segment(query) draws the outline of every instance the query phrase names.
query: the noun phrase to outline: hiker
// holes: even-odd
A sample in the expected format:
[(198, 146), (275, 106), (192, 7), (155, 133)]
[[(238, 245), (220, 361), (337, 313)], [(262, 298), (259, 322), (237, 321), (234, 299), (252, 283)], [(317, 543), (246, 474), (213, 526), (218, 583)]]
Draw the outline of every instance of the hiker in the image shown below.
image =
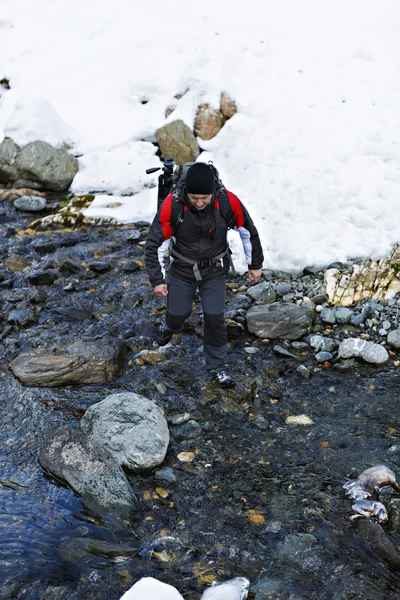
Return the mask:
[[(186, 319), (190, 316), (195, 292), (198, 287), (204, 315), (204, 338), (203, 343), (206, 366), (213, 379), (225, 388), (236, 386), (226, 362), (227, 348), (227, 335), (224, 313), (226, 289), (226, 278), (231, 262), (227, 233), (229, 227), (238, 229), (248, 265), (248, 280), (252, 286), (260, 281), (263, 253), (257, 231), (246, 209), (236, 196), (224, 188), (213, 165), (199, 162), (191, 165), (181, 186), (174, 194), (170, 193), (165, 199), (150, 227), (146, 243), (145, 259), (150, 281), (156, 296), (161, 299), (166, 298), (167, 306), (165, 320), (156, 335), (158, 345), (163, 346), (171, 340), (172, 334), (180, 332)], [(166, 280), (164, 276), (164, 255), (169, 239), (171, 263)]]

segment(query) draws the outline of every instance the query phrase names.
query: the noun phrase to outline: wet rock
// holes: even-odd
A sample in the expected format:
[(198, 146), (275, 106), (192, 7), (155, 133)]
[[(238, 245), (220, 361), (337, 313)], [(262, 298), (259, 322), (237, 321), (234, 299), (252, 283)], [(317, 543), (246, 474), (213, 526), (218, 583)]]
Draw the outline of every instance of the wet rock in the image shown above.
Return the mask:
[(385, 364), (389, 359), (388, 353), (384, 347), (378, 344), (358, 338), (348, 338), (340, 343), (338, 352), (340, 357), (345, 359), (354, 357), (358, 357), (369, 363), (380, 365)]
[(284, 585), (282, 581), (268, 577), (262, 577), (252, 588), (256, 593), (254, 600), (276, 600), (279, 596), (283, 590)]
[(76, 308), (70, 307), (72, 308), (60, 307), (53, 307), (52, 310), (57, 315), (61, 317), (67, 321), (78, 322), (82, 322), (86, 320), (94, 320), (94, 315), (89, 310)]
[(256, 285), (251, 287), (247, 290), (247, 294), (255, 301), (262, 301), (265, 303), (271, 303), (275, 302), (276, 298), (276, 294), (271, 284), (266, 281), (262, 281)]
[(125, 343), (115, 338), (107, 336), (78, 341), (72, 344), (56, 348), (54, 352), (42, 349), (41, 350), (22, 353), (10, 363), (10, 369), (17, 378), (24, 383), (31, 386), (41, 386), (52, 387), (74, 383), (100, 383), (113, 380), (117, 377), (122, 366), (125, 350)]
[(13, 204), (19, 210), (29, 212), (39, 212), (43, 210), (47, 206), (47, 202), (45, 198), (38, 196), (23, 196), (16, 199)]
[(377, 554), (392, 568), (396, 570), (400, 570), (400, 555), (388, 537), (381, 525), (369, 519), (360, 519), (355, 522), (359, 534), (369, 545), (373, 551)]
[(56, 477), (67, 482), (74, 491), (81, 497), (84, 504), (96, 513), (104, 511), (114, 513), (123, 519), (130, 520), (138, 508), (138, 504), (125, 474), (121, 467), (116, 463), (115, 459), (102, 448), (96, 448), (89, 444), (80, 431), (65, 426), (57, 430), (39, 451), (39, 461), (43, 468)]
[(71, 563), (81, 564), (90, 561), (90, 555), (109, 559), (113, 559), (117, 562), (118, 560), (138, 554), (140, 549), (137, 544), (127, 543), (113, 543), (101, 540), (84, 537), (71, 538), (62, 539), (57, 551), (62, 560)]
[(200, 154), (200, 150), (192, 130), (181, 120), (176, 120), (160, 128), (156, 131), (156, 135), (162, 155), (165, 159), (171, 157), (177, 165), (182, 165), (188, 162), (195, 161)]
[(64, 275), (68, 275), (77, 273), (81, 270), (81, 266), (77, 261), (72, 259), (68, 257), (66, 257), (66, 258), (59, 261), (57, 265), (57, 269)]
[(176, 482), (176, 477), (174, 472), (172, 468), (170, 467), (166, 467), (156, 471), (154, 474), (155, 479), (162, 481), (165, 481), (169, 483), (173, 483)]
[(320, 314), (322, 322), (328, 324), (335, 324), (336, 322), (335, 314), (333, 310), (327, 307), (323, 307), (323, 308)]
[(354, 313), (351, 310), (344, 307), (340, 307), (335, 309), (335, 319), (337, 323), (346, 324), (344, 323), (349, 323)]
[(291, 283), (286, 282), (282, 282), (275, 286), (275, 291), (277, 295), (277, 296), (281, 297), (291, 292), (292, 291), (292, 287)]
[(320, 352), (318, 352), (315, 357), (317, 361), (317, 362), (322, 363), (332, 360), (333, 356), (330, 352), (322, 351)]
[(311, 325), (313, 314), (313, 310), (288, 303), (274, 303), (267, 305), (258, 305), (251, 308), (246, 315), (248, 330), (263, 339), (281, 339), (296, 340), (309, 331)]
[(28, 283), (32, 285), (48, 285), (53, 283), (57, 280), (59, 276), (56, 271), (48, 270), (37, 270), (28, 274), (25, 278)]
[(97, 446), (105, 447), (118, 463), (134, 471), (138, 471), (155, 468), (163, 462), (166, 454), (169, 442), (169, 432), (167, 423), (162, 410), (145, 397), (134, 393), (121, 393), (119, 394), (112, 394), (100, 402), (93, 405), (87, 410), (80, 423), (81, 430), (85, 433), (90, 444)]
[(312, 297), (311, 300), (315, 305), (319, 305), (324, 303), (328, 301), (329, 298), (327, 294), (319, 294)]
[(202, 433), (202, 429), (201, 425), (197, 422), (193, 420), (189, 420), (188, 422), (180, 426), (176, 426), (171, 429), (171, 432), (178, 440), (193, 439), (197, 437)]
[(318, 335), (314, 335), (310, 337), (310, 344), (318, 353), (319, 351), (326, 352), (331, 352), (335, 346), (335, 342), (331, 338)]
[(40, 596), (40, 600), (80, 600), (80, 596), (70, 588), (57, 586), (58, 587), (50, 586), (46, 590), (42, 596)]
[(93, 271), (97, 273), (102, 274), (110, 271), (113, 267), (112, 263), (101, 261), (95, 261), (88, 263), (88, 267)]
[(335, 371), (342, 372), (347, 371), (353, 369), (356, 365), (356, 361), (353, 359), (346, 359), (348, 360), (343, 360), (339, 362), (335, 363), (333, 367)]
[(22, 328), (25, 328), (35, 324), (37, 322), (38, 318), (36, 314), (33, 310), (25, 309), (17, 309), (11, 311), (8, 316), (8, 322)]
[(387, 341), (390, 346), (396, 349), (400, 349), (400, 329), (397, 329), (390, 332), (389, 333), (387, 337)]
[(316, 550), (317, 542), (313, 535), (307, 534), (291, 534), (286, 536), (284, 540), (278, 545), (277, 552), (278, 556), (279, 556), (290, 562), (295, 563), (308, 570), (311, 568), (317, 569), (321, 563), (321, 558)]
[(299, 365), (299, 366), (296, 370), (297, 373), (302, 377), (306, 379), (308, 379), (311, 375), (311, 373), (309, 369), (304, 365)]
[(223, 114), (220, 111), (213, 108), (207, 104), (203, 104), (198, 107), (194, 123), (194, 133), (202, 139), (205, 140), (209, 140), (216, 136), (223, 126), (225, 121)]
[(279, 345), (275, 345), (273, 348), (273, 352), (278, 355), (280, 356), (292, 358), (298, 360), (298, 357), (295, 355), (291, 353), (283, 347)]

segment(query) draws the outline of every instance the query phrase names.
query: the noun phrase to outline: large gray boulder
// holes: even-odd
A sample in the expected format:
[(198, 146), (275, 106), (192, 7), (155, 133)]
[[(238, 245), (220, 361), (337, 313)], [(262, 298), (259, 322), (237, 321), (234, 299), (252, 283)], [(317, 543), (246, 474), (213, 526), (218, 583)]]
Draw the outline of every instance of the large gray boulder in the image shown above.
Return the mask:
[(63, 191), (68, 189), (79, 169), (78, 160), (63, 149), (57, 149), (43, 141), (30, 142), (21, 149), (10, 139), (6, 137), (0, 145), (0, 181), (4, 183), (11, 183), (17, 187), (38, 187), (54, 191)]
[(387, 337), (387, 341), (390, 346), (396, 349), (400, 349), (400, 329), (397, 329), (390, 332), (389, 333)]
[(369, 363), (380, 365), (385, 364), (390, 359), (387, 350), (381, 345), (358, 338), (348, 338), (340, 343), (338, 351), (339, 357), (346, 359), (354, 357), (360, 358)]
[(91, 510), (95, 512), (111, 512), (124, 519), (129, 521), (137, 511), (138, 503), (125, 474), (123, 470), (106, 450), (88, 444), (86, 439), (79, 430), (65, 426), (57, 430), (52, 437), (39, 451), (39, 461), (43, 468), (56, 477), (68, 483), (71, 488), (81, 497), (84, 504)]
[(56, 348), (45, 350), (38, 350), (22, 353), (10, 363), (10, 370), (21, 382), (31, 386), (38, 386), (53, 387), (61, 385), (84, 383), (101, 383), (111, 381), (117, 378), (122, 367), (126, 347), (124, 341), (108, 336), (100, 337), (81, 340), (74, 343)]
[(173, 158), (176, 164), (182, 165), (187, 162), (191, 162), (196, 160), (200, 153), (200, 149), (198, 145), (195, 137), (191, 129), (181, 120), (177, 120), (163, 126), (156, 131), (156, 135), (163, 158)]
[(305, 334), (309, 332), (314, 312), (312, 309), (290, 303), (278, 302), (277, 303), (258, 305), (251, 307), (246, 315), (248, 330), (262, 339), (276, 339), (297, 340)]
[(81, 429), (86, 435), (88, 442), (92, 445), (105, 447), (115, 459), (117, 463), (133, 471), (149, 470), (158, 466), (164, 461), (169, 442), (169, 430), (162, 409), (143, 396), (133, 393), (120, 393), (110, 395), (100, 402), (90, 406), (81, 420), (80, 425)]

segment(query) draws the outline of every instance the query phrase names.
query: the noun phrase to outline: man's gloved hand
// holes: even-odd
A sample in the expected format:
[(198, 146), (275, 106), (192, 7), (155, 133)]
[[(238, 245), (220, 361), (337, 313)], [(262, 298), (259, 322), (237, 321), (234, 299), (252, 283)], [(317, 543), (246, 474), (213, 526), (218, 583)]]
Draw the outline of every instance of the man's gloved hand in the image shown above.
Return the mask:
[(165, 298), (168, 294), (168, 289), (167, 284), (160, 284), (156, 286), (153, 289), (156, 296), (161, 299)]
[(249, 270), (248, 273), (248, 280), (250, 284), (250, 285), (254, 285), (258, 283), (260, 279), (262, 271), (260, 269), (256, 270)]

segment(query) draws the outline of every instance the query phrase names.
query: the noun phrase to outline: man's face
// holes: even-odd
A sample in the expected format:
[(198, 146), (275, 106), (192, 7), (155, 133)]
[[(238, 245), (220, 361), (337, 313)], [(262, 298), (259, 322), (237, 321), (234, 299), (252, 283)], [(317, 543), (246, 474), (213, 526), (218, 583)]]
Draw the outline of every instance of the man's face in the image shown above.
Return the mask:
[(191, 203), (199, 210), (203, 210), (210, 203), (212, 198), (212, 194), (207, 195), (199, 194), (188, 194), (188, 197)]

